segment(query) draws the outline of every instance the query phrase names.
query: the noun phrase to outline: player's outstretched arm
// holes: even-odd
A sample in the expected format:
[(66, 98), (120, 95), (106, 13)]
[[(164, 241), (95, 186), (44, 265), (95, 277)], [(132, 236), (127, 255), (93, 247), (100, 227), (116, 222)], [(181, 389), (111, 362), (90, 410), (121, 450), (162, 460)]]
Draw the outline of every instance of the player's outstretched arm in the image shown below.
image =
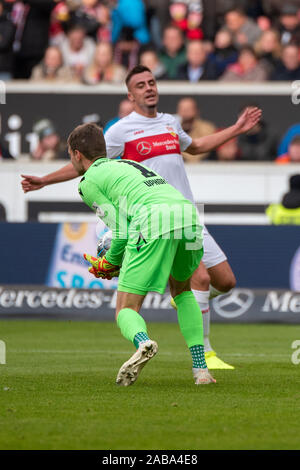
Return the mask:
[(49, 174), (42, 177), (33, 176), (31, 175), (20, 175), (23, 179), (21, 182), (22, 188), (25, 193), (43, 188), (45, 186), (62, 182), (70, 180), (75, 178), (79, 176), (77, 172), (73, 167), (72, 163), (70, 163), (55, 172)]
[(260, 121), (262, 114), (262, 110), (256, 107), (248, 107), (240, 116), (234, 125), (208, 136), (203, 137), (194, 139), (189, 147), (185, 151), (191, 154), (196, 154), (209, 152), (211, 151), (228, 141), (242, 134), (246, 133), (250, 130)]

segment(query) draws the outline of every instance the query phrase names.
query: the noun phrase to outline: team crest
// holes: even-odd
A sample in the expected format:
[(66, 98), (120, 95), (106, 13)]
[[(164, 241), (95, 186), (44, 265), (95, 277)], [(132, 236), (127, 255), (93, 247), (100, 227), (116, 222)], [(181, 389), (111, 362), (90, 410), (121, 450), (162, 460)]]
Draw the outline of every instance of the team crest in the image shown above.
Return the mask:
[(177, 137), (177, 133), (175, 131), (172, 127), (167, 126), (167, 129), (171, 135), (175, 138)]

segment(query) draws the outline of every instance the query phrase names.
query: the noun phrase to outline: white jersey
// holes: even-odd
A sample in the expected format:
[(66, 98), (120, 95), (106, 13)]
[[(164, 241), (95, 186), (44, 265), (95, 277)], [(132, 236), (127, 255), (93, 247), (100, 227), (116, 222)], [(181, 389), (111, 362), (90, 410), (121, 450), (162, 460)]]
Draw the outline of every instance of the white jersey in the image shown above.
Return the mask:
[[(131, 114), (121, 119), (109, 128), (105, 134), (105, 138), (108, 158), (115, 158), (119, 157), (139, 162), (152, 169), (160, 175), (170, 184), (182, 193), (185, 198), (195, 203), (185, 169), (181, 151), (185, 151), (191, 144), (192, 138), (185, 133), (176, 118), (170, 114), (158, 113), (155, 118), (149, 118), (141, 115), (133, 111)], [(207, 268), (214, 266), (226, 260), (226, 256), (204, 226), (204, 251), (203, 262)]]
[(120, 156), (123, 159), (129, 159), (141, 163), (157, 172), (160, 175), (170, 184), (182, 193), (184, 197), (193, 202), (194, 202), (192, 193), (186, 173), (181, 152), (187, 149), (192, 142), (192, 138), (185, 133), (176, 118), (170, 114), (158, 113), (156, 118), (151, 118), (145, 117), (135, 112), (132, 112), (109, 128), (105, 135), (108, 158), (116, 158)]

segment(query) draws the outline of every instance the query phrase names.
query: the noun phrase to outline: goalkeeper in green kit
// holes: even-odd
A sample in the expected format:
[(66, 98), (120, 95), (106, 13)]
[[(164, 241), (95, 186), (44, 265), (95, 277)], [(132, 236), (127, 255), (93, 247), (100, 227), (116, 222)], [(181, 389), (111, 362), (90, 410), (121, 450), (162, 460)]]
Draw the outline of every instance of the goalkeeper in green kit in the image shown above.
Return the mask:
[(90, 272), (96, 276), (108, 279), (119, 276), (116, 309), (116, 320), (123, 336), (134, 344), (136, 351), (130, 359), (123, 364), (118, 373), (116, 383), (127, 387), (135, 382), (144, 366), (158, 351), (157, 343), (148, 337), (146, 324), (139, 312), (146, 294), (150, 291), (164, 293), (168, 280), (171, 293), (176, 302), (179, 326), (191, 353), (193, 364), (193, 373), (196, 385), (215, 383), (206, 366), (203, 342), (202, 314), (190, 287), (190, 278), (197, 267), (203, 254), (202, 243), (202, 230), (195, 207), (178, 191), (155, 172), (135, 161), (107, 159), (104, 137), (100, 128), (94, 124), (86, 124), (76, 127), (68, 139), (68, 148), (72, 163), (78, 173), (84, 175), (79, 184), (79, 193), (84, 201), (104, 222), (112, 231), (113, 236), (110, 248), (103, 258), (95, 258), (85, 253), (84, 258), (91, 263)]

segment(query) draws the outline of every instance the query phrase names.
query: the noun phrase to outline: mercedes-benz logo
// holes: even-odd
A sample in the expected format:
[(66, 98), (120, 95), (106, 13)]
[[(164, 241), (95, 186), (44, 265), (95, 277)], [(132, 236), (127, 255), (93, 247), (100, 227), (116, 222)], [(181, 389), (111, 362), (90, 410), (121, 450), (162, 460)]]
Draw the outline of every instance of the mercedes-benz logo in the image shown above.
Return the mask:
[(138, 143), (136, 148), (139, 154), (144, 155), (146, 155), (150, 153), (151, 151), (151, 144), (147, 142), (143, 141), (143, 142)]
[(247, 312), (253, 303), (255, 298), (254, 294), (251, 290), (245, 289), (234, 289), (230, 294), (226, 295), (219, 296), (213, 300), (213, 306), (216, 313), (225, 318), (235, 318), (242, 315)]

